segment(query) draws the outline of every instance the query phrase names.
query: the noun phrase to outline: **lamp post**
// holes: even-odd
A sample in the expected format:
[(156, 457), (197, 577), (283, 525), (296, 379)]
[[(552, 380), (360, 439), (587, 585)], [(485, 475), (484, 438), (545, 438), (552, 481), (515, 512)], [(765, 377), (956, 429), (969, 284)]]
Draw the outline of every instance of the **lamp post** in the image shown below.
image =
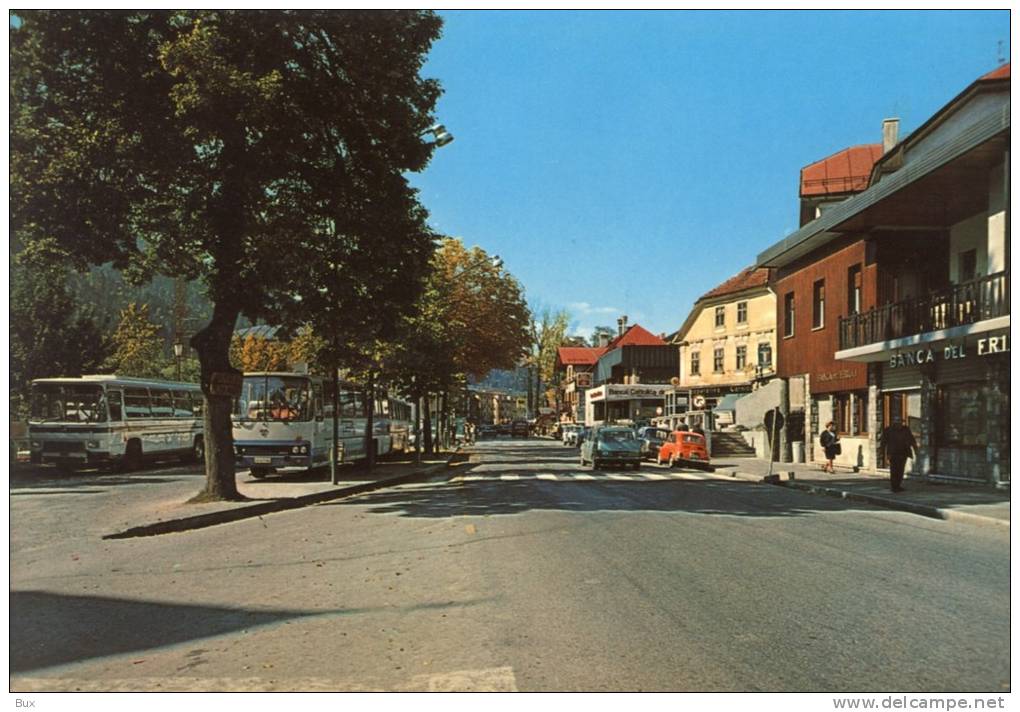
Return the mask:
[(183, 353), (183, 345), (178, 335), (173, 345), (173, 349), (176, 362), (176, 371), (177, 381), (182, 381), (181, 360)]

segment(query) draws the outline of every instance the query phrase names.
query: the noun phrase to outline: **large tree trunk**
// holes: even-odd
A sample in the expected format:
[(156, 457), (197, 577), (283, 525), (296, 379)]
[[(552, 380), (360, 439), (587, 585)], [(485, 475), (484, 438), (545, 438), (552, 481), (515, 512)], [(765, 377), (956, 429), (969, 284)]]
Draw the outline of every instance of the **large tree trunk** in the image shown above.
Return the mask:
[(197, 352), (201, 368), (200, 384), (205, 399), (204, 416), (204, 436), (206, 480), (205, 488), (190, 501), (242, 500), (246, 499), (237, 490), (235, 475), (235, 457), (233, 445), (231, 416), (233, 397), (228, 395), (215, 395), (210, 391), (213, 373), (229, 373), (240, 377), (241, 373), (232, 367), (229, 360), (229, 347), (240, 309), (231, 305), (216, 304), (209, 324), (193, 336), (190, 341), (191, 345)]

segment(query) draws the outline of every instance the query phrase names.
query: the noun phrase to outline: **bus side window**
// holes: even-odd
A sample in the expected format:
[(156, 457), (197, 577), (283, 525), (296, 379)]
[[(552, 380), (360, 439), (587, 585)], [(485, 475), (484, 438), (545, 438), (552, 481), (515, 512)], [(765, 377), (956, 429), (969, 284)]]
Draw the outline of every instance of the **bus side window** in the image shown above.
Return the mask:
[(150, 400), (148, 390), (143, 388), (127, 388), (124, 393), (125, 408), (126, 414), (128, 419), (150, 417), (151, 413), (150, 406)]
[(172, 391), (173, 401), (173, 409), (174, 417), (182, 418), (192, 417), (192, 413), (189, 395), (187, 391)]
[(313, 400), (313, 415), (316, 420), (323, 420), (323, 391), (322, 384), (317, 382), (312, 384)]
[(122, 395), (120, 391), (110, 390), (106, 394), (110, 421), (119, 421), (123, 420)]
[(152, 406), (153, 415), (157, 417), (174, 417), (173, 406), (170, 390), (162, 389), (151, 389), (153, 408)]

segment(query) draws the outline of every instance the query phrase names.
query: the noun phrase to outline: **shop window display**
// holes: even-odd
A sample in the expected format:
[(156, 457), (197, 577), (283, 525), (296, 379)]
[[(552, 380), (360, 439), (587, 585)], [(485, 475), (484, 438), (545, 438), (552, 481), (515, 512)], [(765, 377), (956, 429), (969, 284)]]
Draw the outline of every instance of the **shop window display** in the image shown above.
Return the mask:
[(940, 386), (937, 392), (937, 409), (938, 417), (937, 430), (938, 446), (978, 447), (987, 445), (986, 406), (982, 383), (969, 383)]

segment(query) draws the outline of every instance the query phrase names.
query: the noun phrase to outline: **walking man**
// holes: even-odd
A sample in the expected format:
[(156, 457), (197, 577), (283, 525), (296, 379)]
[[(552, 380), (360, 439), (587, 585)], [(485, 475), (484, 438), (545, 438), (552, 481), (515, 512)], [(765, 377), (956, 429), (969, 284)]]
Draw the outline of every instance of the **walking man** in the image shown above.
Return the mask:
[(882, 440), (890, 467), (890, 487), (893, 492), (903, 492), (902, 483), (907, 457), (916, 458), (917, 452), (916, 440), (908, 427), (902, 423), (899, 416), (894, 416), (893, 421), (883, 432)]

